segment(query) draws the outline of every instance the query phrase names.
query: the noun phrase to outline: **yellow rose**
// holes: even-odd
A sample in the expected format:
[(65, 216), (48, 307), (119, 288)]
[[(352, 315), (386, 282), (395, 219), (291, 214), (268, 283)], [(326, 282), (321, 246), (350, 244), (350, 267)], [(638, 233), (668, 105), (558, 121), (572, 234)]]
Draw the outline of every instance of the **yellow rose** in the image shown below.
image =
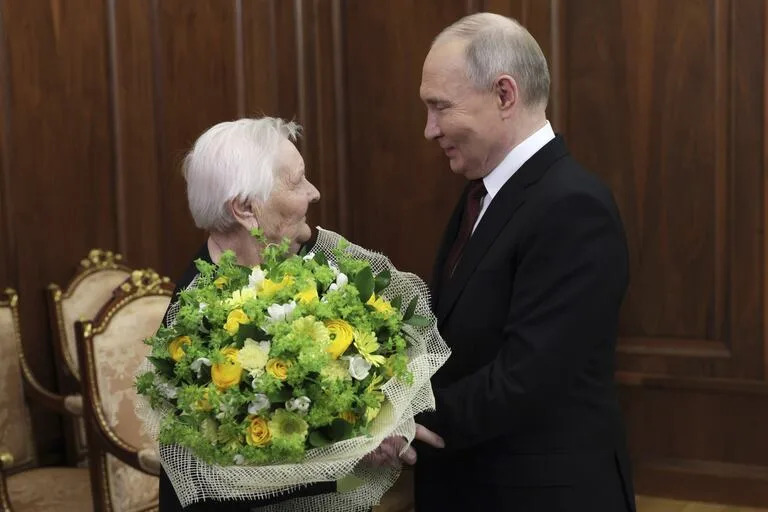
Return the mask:
[(242, 373), (242, 367), (238, 359), (238, 349), (233, 347), (229, 347), (221, 350), (221, 354), (226, 358), (224, 363), (212, 364), (211, 373), (212, 380), (216, 387), (221, 391), (239, 384)]
[(229, 313), (224, 328), (230, 335), (234, 336), (238, 332), (240, 324), (247, 324), (250, 320), (242, 309), (235, 309)]
[(354, 332), (352, 326), (344, 320), (337, 319), (325, 322), (327, 328), (330, 334), (331, 342), (325, 350), (330, 353), (333, 359), (338, 359), (347, 349), (353, 341), (354, 337)]
[(251, 417), (249, 426), (247, 427), (246, 434), (246, 441), (248, 445), (260, 447), (267, 445), (271, 440), (271, 434), (267, 423), (262, 417)]
[(285, 275), (280, 282), (275, 282), (269, 279), (265, 279), (261, 284), (260, 293), (265, 296), (269, 296), (273, 295), (278, 292), (284, 288), (293, 284), (294, 280), (292, 276)]
[(287, 371), (291, 364), (291, 362), (276, 358), (272, 358), (267, 362), (266, 366), (266, 370), (269, 374), (282, 381), (286, 380), (287, 376)]
[(341, 412), (340, 416), (342, 419), (351, 424), (355, 424), (357, 422), (358, 418), (352, 411), (346, 411), (342, 413)]
[(382, 297), (377, 297), (374, 293), (369, 299), (366, 304), (372, 306), (376, 311), (381, 313), (392, 314), (394, 310), (389, 301)]
[(213, 283), (216, 288), (221, 289), (229, 282), (228, 278), (224, 276), (220, 276), (222, 277), (217, 278)]
[(182, 336), (176, 338), (172, 340), (168, 347), (168, 351), (171, 358), (176, 362), (181, 360), (185, 354), (182, 346), (191, 344), (191, 340), (189, 336)]
[(310, 286), (303, 291), (297, 294), (295, 297), (296, 300), (303, 304), (307, 304), (315, 300), (319, 299), (316, 286), (313, 282)]

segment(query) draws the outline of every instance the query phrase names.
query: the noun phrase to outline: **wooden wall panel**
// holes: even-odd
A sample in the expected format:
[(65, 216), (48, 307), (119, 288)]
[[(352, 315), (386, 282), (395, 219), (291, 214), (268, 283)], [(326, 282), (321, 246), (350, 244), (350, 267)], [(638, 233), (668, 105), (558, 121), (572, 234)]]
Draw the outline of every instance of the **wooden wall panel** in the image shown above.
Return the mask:
[(8, 56), (8, 40), (3, 13), (0, 8), (0, 280), (1, 286), (16, 286), (16, 261), (15, 234), (12, 224), (12, 214), (10, 180), (12, 147), (10, 143), (10, 82)]
[(117, 249), (124, 254), (129, 264), (143, 267), (164, 268), (158, 241), (162, 238), (161, 196), (159, 154), (160, 149), (157, 119), (160, 101), (156, 72), (158, 45), (156, 27), (153, 23), (152, 0), (133, 0), (129, 1), (109, 0), (108, 5), (111, 59), (111, 78), (114, 133), (115, 167), (117, 178), (117, 191), (119, 242)]
[(624, 0), (552, 1), (553, 73), (559, 83), (553, 90), (554, 111), (574, 155), (611, 185), (622, 213), (630, 245), (631, 281), (622, 316), (618, 362), (620, 381), (639, 492), (758, 505), (768, 504), (765, 484), (768, 479), (768, 454), (761, 439), (768, 428), (766, 369), (765, 283), (765, 187), (766, 1), (695, 0), (676, 2)]
[(237, 21), (235, 1), (210, 0), (190, 2), (186, 0), (153, 0), (153, 13), (157, 37), (158, 111), (157, 129), (160, 141), (159, 180), (162, 197), (160, 218), (162, 223), (161, 240), (162, 270), (177, 278), (204, 239), (204, 234), (195, 227), (188, 210), (184, 182), (180, 169), (184, 154), (203, 131), (218, 122), (235, 119), (238, 115), (237, 54), (236, 47)]
[[(15, 246), (18, 269), (14, 280), (19, 292), (23, 334), (31, 348), (28, 352), (31, 365), (45, 385), (54, 384), (50, 350), (38, 350), (47, 338), (46, 313), (43, 290), (47, 283), (69, 273), (90, 246), (116, 246), (114, 182), (109, 97), (106, 13), (104, 2), (97, 0), (33, 2), (4, 1), (1, 6), (7, 41), (10, 110), (5, 112), (12, 152), (7, 192), (13, 199), (10, 212), (15, 232)], [(58, 437), (57, 418), (39, 414), (35, 418), (41, 447), (46, 451)]]
[(453, 175), (438, 146), (423, 139), (426, 111), (419, 98), (422, 64), (433, 38), (446, 26), (466, 14), (466, 1), (443, 1), (439, 10), (428, 2), (393, 0), (385, 3), (348, 2), (344, 13), (345, 33), (349, 176), (349, 203), (352, 233), (358, 243), (387, 253), (396, 266), (410, 269), (423, 277), (428, 277), (442, 230), (465, 182)]

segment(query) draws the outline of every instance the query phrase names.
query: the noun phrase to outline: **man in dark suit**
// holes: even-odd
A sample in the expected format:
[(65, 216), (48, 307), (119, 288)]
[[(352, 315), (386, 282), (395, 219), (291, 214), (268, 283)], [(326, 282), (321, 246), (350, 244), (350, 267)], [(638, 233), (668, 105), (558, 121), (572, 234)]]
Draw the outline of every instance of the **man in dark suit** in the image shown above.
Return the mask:
[(497, 15), (482, 13), (466, 17), (440, 33), (424, 62), (420, 95), (427, 107), (426, 137), (443, 147), (453, 172), (470, 180), (447, 226), (434, 268), (433, 297), (439, 329), (454, 353), (432, 380), (438, 410), (418, 417), (420, 424), (445, 439), (445, 447), (439, 450), (417, 442), (416, 512), (448, 510), (634, 512), (634, 497), (621, 417), (613, 380), (618, 318), (628, 279), (627, 247), (620, 217), (609, 188), (572, 159), (561, 136), (556, 136), (544, 114), (549, 94), (549, 75), (544, 55), (533, 37), (515, 21)]

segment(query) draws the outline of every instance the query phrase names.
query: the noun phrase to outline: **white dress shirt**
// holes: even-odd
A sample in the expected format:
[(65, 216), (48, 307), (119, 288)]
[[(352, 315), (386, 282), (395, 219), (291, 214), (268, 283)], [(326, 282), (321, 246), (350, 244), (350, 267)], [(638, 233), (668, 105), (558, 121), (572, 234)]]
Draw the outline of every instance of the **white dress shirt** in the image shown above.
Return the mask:
[(487, 194), (482, 198), (481, 209), (478, 218), (473, 228), (473, 233), (496, 195), (504, 185), (520, 168), (524, 163), (549, 142), (555, 138), (555, 134), (548, 120), (545, 125), (512, 149), (497, 167), (483, 179)]

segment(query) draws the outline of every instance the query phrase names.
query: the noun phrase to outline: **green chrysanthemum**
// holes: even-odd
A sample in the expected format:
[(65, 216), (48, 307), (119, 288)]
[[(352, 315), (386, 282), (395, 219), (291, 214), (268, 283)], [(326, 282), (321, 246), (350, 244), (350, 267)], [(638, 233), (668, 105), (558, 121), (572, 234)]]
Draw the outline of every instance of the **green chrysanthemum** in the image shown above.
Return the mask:
[(317, 343), (323, 345), (327, 344), (330, 340), (330, 334), (328, 329), (322, 322), (318, 321), (312, 316), (307, 316), (294, 321), (292, 325), (292, 329), (294, 333), (300, 336), (307, 336)]
[(269, 422), (269, 429), (273, 438), (277, 439), (284, 438), (298, 438), (305, 439), (308, 433), (308, 423), (298, 414), (290, 412), (284, 409), (277, 409)]
[(348, 363), (345, 361), (335, 360), (331, 360), (328, 364), (321, 369), (320, 374), (324, 377), (341, 380), (352, 380), (348, 370)]

